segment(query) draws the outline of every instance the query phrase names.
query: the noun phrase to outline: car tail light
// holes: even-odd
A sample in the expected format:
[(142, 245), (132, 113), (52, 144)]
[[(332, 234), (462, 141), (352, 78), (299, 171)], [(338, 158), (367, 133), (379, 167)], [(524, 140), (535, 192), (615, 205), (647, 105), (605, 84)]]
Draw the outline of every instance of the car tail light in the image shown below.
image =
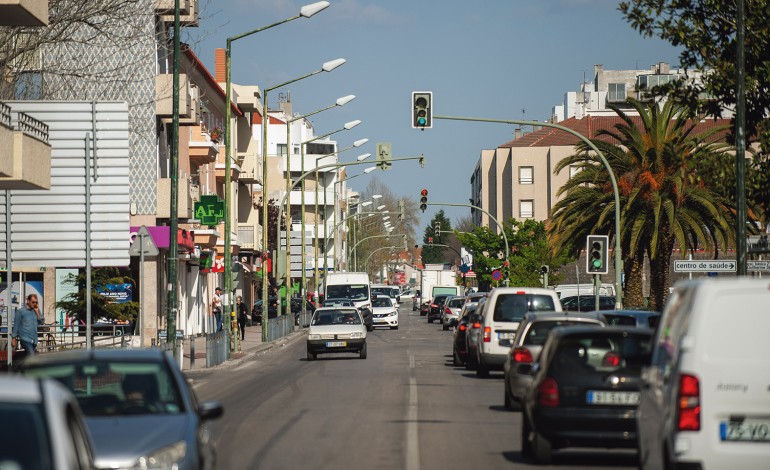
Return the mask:
[(430, 306), (432, 307), (430, 308), (438, 308), (438, 305), (434, 303), (433, 302)]
[(681, 374), (679, 382), (678, 411), (678, 430), (683, 431), (696, 431), (700, 430), (700, 420), (701, 410), (699, 394), (699, 379), (693, 375)]
[(533, 358), (531, 352), (527, 348), (523, 347), (519, 347), (513, 349), (511, 353), (511, 357), (515, 363), (533, 363)]
[(475, 322), (472, 324), (472, 328), (475, 329), (479, 329), (481, 326), (480, 322)]
[(460, 324), (458, 328), (460, 332), (461, 331), (466, 331), (467, 329), (467, 328), (466, 324)]
[(483, 337), (483, 341), (486, 343), (491, 342), (491, 327), (484, 327)]
[(452, 312), (451, 309), (447, 307), (446, 309), (445, 307), (445, 312), (446, 314), (450, 314), (451, 316)]
[(620, 357), (618, 353), (613, 351), (610, 351), (605, 354), (602, 360), (602, 367), (618, 367), (620, 363)]
[(538, 388), (538, 403), (542, 406), (552, 407), (559, 406), (559, 396), (558, 385), (554, 378), (548, 377), (542, 381)]

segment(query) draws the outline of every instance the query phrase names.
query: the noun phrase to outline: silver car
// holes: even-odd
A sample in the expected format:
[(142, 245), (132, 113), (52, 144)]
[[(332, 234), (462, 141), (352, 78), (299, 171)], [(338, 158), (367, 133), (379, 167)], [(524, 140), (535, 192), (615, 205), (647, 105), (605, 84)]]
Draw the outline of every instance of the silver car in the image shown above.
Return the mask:
[(19, 368), (22, 373), (29, 376), (54, 378), (67, 386), (74, 394), (85, 416), (85, 420), (94, 441), (95, 463), (97, 468), (138, 468), (144, 462), (151, 462), (158, 468), (196, 469), (201, 468), (216, 468), (214, 440), (209, 427), (209, 420), (220, 417), (224, 411), (220, 403), (212, 401), (199, 404), (193, 392), (170, 354), (157, 349), (81, 349), (34, 356), (26, 359)]
[(533, 376), (531, 372), (532, 364), (538, 360), (547, 336), (550, 330), (558, 326), (581, 325), (587, 326), (591, 325), (606, 326), (606, 321), (600, 312), (571, 313), (563, 312), (529, 312), (523, 318), (511, 343), (510, 351), (504, 364), (504, 405), (507, 410), (520, 410), (522, 402), (533, 381)]
[(465, 297), (459, 296), (454, 296), (446, 299), (443, 306), (440, 320), (444, 331), (448, 330), (452, 326), (451, 322), (459, 320), (462, 307), (465, 302)]
[(50, 379), (34, 379), (25, 377), (2, 375), (0, 379), (0, 420), (3, 424), (0, 429), (0, 469), (43, 469), (64, 470), (93, 469), (93, 450), (91, 438), (83, 419), (81, 411), (75, 398), (62, 384)]

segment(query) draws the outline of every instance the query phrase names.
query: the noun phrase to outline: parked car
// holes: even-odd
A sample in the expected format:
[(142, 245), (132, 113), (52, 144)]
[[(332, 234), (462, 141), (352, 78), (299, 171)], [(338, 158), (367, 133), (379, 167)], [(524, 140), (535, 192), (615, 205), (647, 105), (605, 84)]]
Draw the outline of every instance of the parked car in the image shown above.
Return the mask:
[(401, 304), (405, 303), (410, 299), (412, 299), (415, 293), (412, 289), (407, 289), (405, 290), (400, 292), (398, 298), (399, 304)]
[[(133, 324), (127, 323), (116, 323), (105, 321), (95, 322), (92, 326), (92, 334), (96, 336), (115, 336), (132, 335), (134, 330)], [(83, 335), (86, 333), (83, 330)]]
[(466, 363), (467, 357), (467, 345), (466, 338), (467, 332), (473, 322), (474, 316), (473, 314), (476, 310), (477, 304), (473, 303), (464, 305), (461, 310), (460, 319), (456, 321), (453, 339), (453, 366), (460, 366)]
[(451, 324), (452, 320), (456, 323), (459, 318), (462, 306), (465, 302), (465, 297), (459, 296), (451, 296), (446, 299), (443, 305), (440, 320), (444, 331), (448, 330), (452, 326)]
[[(564, 311), (581, 311), (586, 312), (596, 310), (596, 297), (593, 295), (583, 295), (579, 296), (569, 296), (560, 298), (562, 306)], [(614, 310), (616, 300), (614, 296), (599, 296), (599, 310)]]
[(54, 378), (65, 384), (74, 394), (85, 416), (85, 422), (93, 438), (96, 466), (102, 468), (137, 468), (145, 461), (163, 462), (163, 467), (183, 469), (216, 468), (216, 452), (209, 424), (210, 420), (220, 417), (223, 412), (222, 404), (215, 401), (200, 403), (170, 354), (159, 349), (117, 349), (98, 348), (73, 350), (29, 357), (20, 366), (21, 373), (29, 376)]
[(531, 365), (538, 360), (547, 336), (551, 329), (560, 326), (576, 325), (591, 326), (602, 326), (606, 325), (604, 317), (600, 313), (530, 312), (522, 319), (513, 340), (503, 368), (504, 372), (504, 405), (507, 410), (520, 410), (523, 399), (532, 382)]
[(398, 329), (399, 317), (398, 309), (393, 303), (392, 299), (387, 296), (381, 295), (372, 299), (373, 327), (382, 326), (388, 327), (393, 330)]
[(621, 310), (601, 311), (609, 325), (618, 326), (634, 326), (642, 328), (647, 328), (656, 329), (659, 323), (661, 313), (653, 311), (639, 310), (619, 309)]
[(444, 304), (447, 298), (452, 297), (452, 294), (437, 294), (430, 303), (427, 321), (428, 323), (432, 323), (437, 320), (440, 322), (443, 311)]
[(550, 464), (552, 456), (552, 449), (568, 447), (637, 448), (635, 415), (640, 398), (640, 377), (642, 366), (649, 362), (652, 333), (651, 329), (570, 326), (555, 328), (549, 333), (538, 361), (531, 366), (534, 375), (532, 385), (527, 391), (523, 405), (522, 428), (522, 454), (531, 456), (536, 464)]
[(313, 315), (308, 332), (307, 343), (307, 360), (315, 360), (318, 354), (325, 353), (358, 353), (361, 359), (367, 359), (367, 350), (366, 343), (367, 329), (359, 312), (355, 307), (324, 307), (316, 310)]
[[(261, 324), (262, 322), (263, 309), (262, 308), (263, 300), (259, 298), (254, 304), (252, 311), (252, 320), (254, 323)], [(268, 313), (268, 319), (275, 318), (277, 317), (277, 309), (278, 301), (276, 296), (269, 296)]]
[(770, 280), (740, 277), (727, 279), (705, 278), (677, 283), (664, 309), (654, 342), (651, 365), (643, 370), (638, 420), (640, 467), (644, 469), (685, 468), (713, 469), (732, 468), (744, 470), (766, 469), (770, 460), (770, 371), (767, 362), (770, 350), (767, 334), (770, 329)]
[(477, 346), (475, 363), (477, 376), (486, 377), (492, 369), (502, 371), (510, 349), (512, 341), (520, 322), (528, 312), (537, 311), (562, 311), (562, 307), (555, 292), (551, 289), (524, 287), (500, 287), (492, 290), (485, 303), (482, 315), (482, 339)]
[(94, 468), (92, 440), (76, 398), (60, 383), (51, 379), (39, 379), (3, 374), (0, 378), (0, 420), (3, 424), (0, 428), (0, 467), (7, 469), (42, 469), (63, 470), (78, 469), (89, 470)]
[[(412, 298), (412, 311), (415, 311), (420, 310), (421, 306), (420, 302), (421, 296), (421, 292), (420, 290), (416, 290)], [(422, 311), (421, 314), (422, 316)]]

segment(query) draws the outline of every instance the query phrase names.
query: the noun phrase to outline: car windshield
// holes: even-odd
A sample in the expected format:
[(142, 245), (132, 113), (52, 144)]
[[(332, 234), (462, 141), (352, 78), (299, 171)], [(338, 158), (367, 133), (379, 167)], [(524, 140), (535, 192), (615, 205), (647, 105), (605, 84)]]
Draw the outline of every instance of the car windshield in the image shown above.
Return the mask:
[(329, 285), (326, 289), (327, 298), (341, 298), (355, 300), (366, 300), (369, 295), (369, 287), (365, 284), (360, 284), (356, 285)]
[(493, 316), (493, 321), (505, 321), (518, 322), (530, 311), (551, 311), (555, 310), (553, 298), (547, 295), (523, 294), (500, 294), (497, 299)]
[(319, 326), (343, 324), (361, 325), (361, 318), (355, 310), (348, 309), (346, 310), (330, 310), (316, 311), (311, 322), (311, 326)]
[(377, 297), (379, 298), (375, 298), (372, 302), (372, 306), (375, 307), (393, 307), (392, 302), (390, 298), (386, 297)]
[(448, 301), (447, 306), (447, 307), (454, 308), (461, 308), (464, 302), (464, 298), (453, 298)]
[[(551, 329), (558, 326), (577, 325), (585, 325), (590, 323), (576, 321), (554, 320), (545, 320), (543, 321), (536, 321), (532, 323), (524, 339), (523, 345), (543, 345)], [(595, 324), (601, 324), (598, 320)]]
[(73, 392), (85, 416), (113, 416), (143, 414), (178, 414), (184, 411), (177, 386), (163, 363), (159, 362), (88, 361), (74, 364), (44, 364), (24, 370), (26, 375), (41, 377), (51, 377), (61, 382)]
[(42, 404), (1, 402), (0, 407), (0, 414), (3, 418), (4, 425), (0, 429), (0, 468), (38, 469), (54, 467), (51, 454), (50, 439), (45, 420), (45, 411)]

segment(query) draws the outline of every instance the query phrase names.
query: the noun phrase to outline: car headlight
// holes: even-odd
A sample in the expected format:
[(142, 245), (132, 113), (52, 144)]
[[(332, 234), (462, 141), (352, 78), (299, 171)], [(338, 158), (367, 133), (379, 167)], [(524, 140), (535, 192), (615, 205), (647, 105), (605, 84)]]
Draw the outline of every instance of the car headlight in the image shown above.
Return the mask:
[(174, 468), (184, 460), (186, 453), (187, 444), (183, 441), (179, 442), (157, 450), (147, 455), (140, 457), (132, 468), (137, 470), (142, 469), (151, 469)]
[(392, 311), (388, 313), (388, 316), (395, 316), (397, 315), (397, 311)]
[(308, 337), (309, 340), (317, 340), (321, 339), (321, 335), (319, 334), (309, 334)]
[(363, 337), (363, 333), (359, 332), (354, 332), (350, 334), (350, 338), (353, 339), (359, 339)]

